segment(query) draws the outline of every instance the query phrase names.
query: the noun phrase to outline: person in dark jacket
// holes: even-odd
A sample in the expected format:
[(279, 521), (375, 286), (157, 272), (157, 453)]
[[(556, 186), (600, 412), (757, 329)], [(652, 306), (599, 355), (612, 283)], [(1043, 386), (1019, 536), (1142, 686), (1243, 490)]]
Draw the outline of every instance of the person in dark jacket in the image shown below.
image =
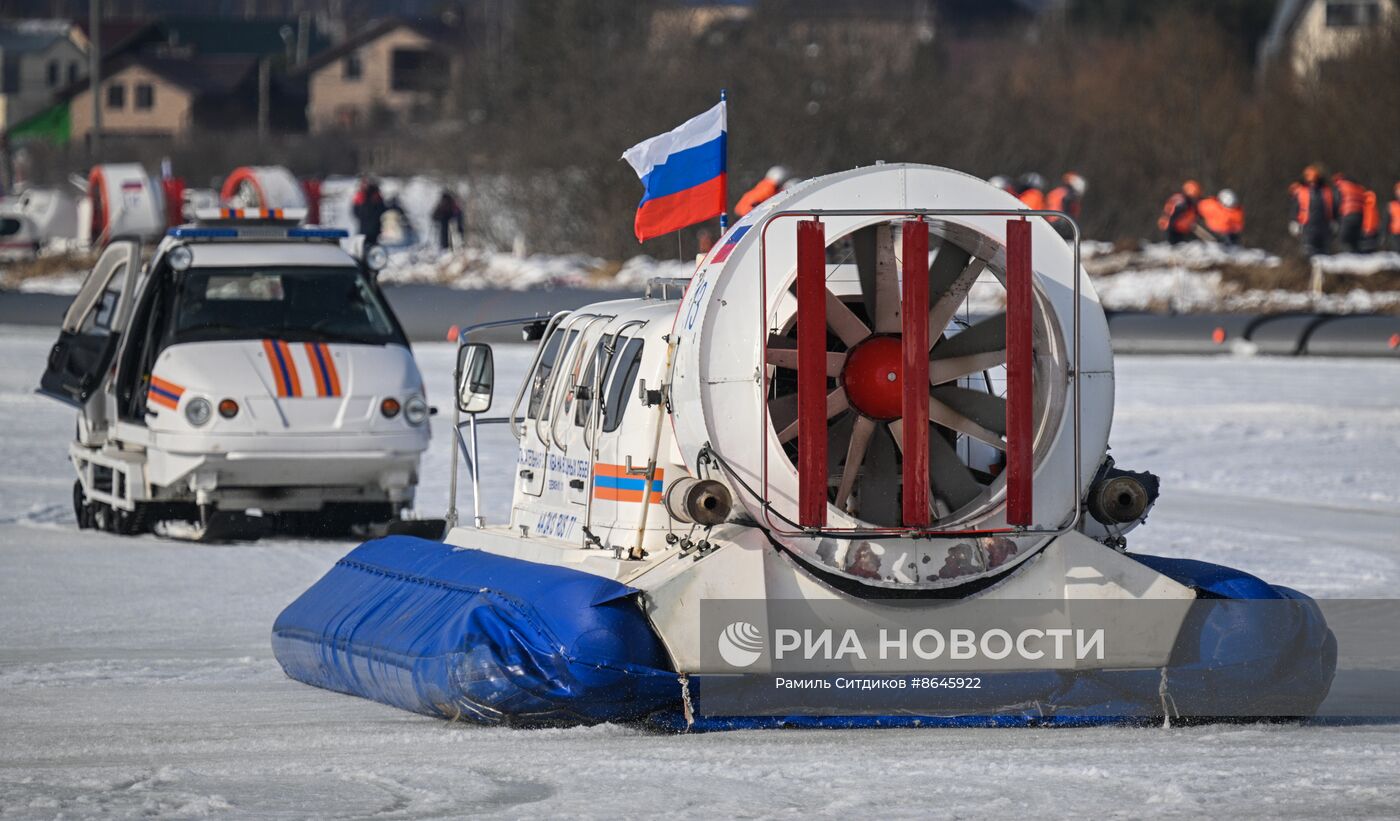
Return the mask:
[(357, 222), (360, 233), (364, 235), (365, 246), (378, 244), (382, 228), (382, 218), (388, 209), (377, 184), (368, 179), (363, 179), (352, 203), (353, 215)]
[(1339, 172), (1331, 176), (1336, 198), (1336, 213), (1340, 228), (1339, 237), (1342, 246), (1352, 253), (1362, 253), (1364, 243), (1364, 225), (1368, 191), (1366, 187), (1356, 182), (1343, 173)]
[(456, 226), (457, 234), (465, 239), (464, 216), (463, 210), (457, 200), (448, 190), (444, 189), (432, 213), (432, 219), (437, 228), (439, 249), (446, 250), (452, 248), (452, 238), (451, 227)]
[(1304, 171), (1302, 182), (1294, 182), (1290, 189), (1294, 212), (1289, 228), (1292, 235), (1300, 239), (1306, 256), (1329, 253), (1333, 226), (1336, 217), (1335, 204), (1335, 191), (1326, 183), (1321, 168), (1309, 165)]

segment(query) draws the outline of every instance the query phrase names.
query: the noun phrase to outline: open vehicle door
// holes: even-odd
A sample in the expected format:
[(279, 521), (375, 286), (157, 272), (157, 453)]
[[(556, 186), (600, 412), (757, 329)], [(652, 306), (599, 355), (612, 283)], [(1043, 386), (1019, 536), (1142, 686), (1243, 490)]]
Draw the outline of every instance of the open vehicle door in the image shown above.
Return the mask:
[(86, 405), (112, 363), (133, 301), (141, 264), (139, 243), (134, 241), (115, 241), (105, 250), (70, 306), (63, 322), (59, 338), (50, 351), (46, 370), (41, 379), (39, 392), (80, 408)]

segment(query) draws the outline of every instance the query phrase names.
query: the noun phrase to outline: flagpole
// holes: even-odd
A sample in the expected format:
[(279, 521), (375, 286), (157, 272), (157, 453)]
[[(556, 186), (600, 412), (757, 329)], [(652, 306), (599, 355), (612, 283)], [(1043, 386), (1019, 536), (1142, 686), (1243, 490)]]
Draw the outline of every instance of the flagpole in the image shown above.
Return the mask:
[(722, 163), (723, 175), (721, 185), (721, 192), (722, 210), (719, 220), (719, 225), (722, 236), (728, 227), (728, 196), (727, 192), (728, 166), (727, 160), (728, 128), (727, 97), (727, 89), (722, 88), (720, 92), (720, 100), (725, 106), (724, 138), (722, 142)]

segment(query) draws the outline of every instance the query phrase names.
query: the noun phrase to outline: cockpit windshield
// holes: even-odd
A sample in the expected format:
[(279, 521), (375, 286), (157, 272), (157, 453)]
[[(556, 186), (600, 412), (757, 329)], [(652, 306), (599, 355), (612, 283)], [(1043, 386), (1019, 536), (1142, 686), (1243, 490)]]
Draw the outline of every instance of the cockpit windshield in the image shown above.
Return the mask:
[(371, 344), (406, 343), (376, 291), (357, 268), (260, 267), (256, 268), (191, 268), (178, 278), (171, 334), (171, 343), (219, 340), (273, 338), (289, 341), (315, 341)]

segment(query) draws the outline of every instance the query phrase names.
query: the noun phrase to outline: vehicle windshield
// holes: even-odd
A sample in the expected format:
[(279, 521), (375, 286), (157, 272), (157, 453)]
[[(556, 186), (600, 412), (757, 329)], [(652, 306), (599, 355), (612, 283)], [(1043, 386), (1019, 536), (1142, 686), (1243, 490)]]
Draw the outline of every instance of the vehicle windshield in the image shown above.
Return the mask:
[(179, 277), (171, 333), (174, 343), (216, 340), (274, 338), (291, 341), (315, 341), (371, 344), (406, 343), (380, 298), (357, 268), (260, 267), (256, 268), (192, 268)]

